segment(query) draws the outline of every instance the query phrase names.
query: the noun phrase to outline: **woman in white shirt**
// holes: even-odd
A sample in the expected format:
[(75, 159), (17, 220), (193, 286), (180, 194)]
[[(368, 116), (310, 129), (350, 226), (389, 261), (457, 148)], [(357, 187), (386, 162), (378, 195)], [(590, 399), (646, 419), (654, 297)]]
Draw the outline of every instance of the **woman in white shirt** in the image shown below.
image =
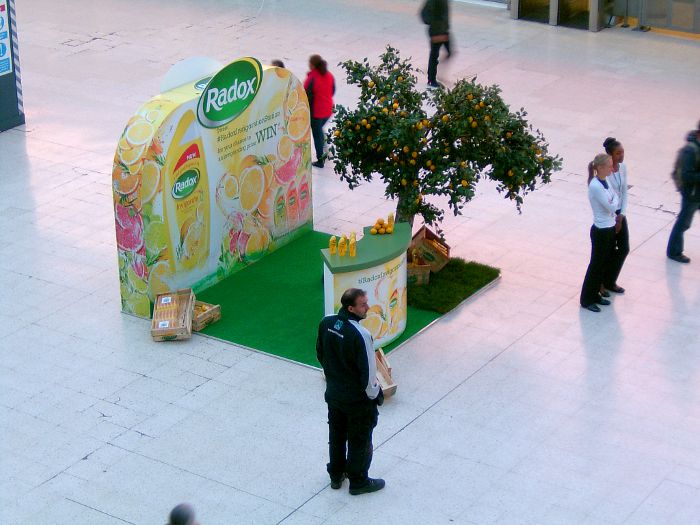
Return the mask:
[(609, 301), (600, 296), (601, 287), (610, 274), (610, 262), (615, 240), (616, 212), (619, 208), (620, 200), (616, 192), (612, 190), (606, 180), (612, 171), (613, 161), (609, 154), (598, 154), (591, 164), (594, 176), (589, 182), (588, 195), (593, 214), (593, 224), (590, 231), (591, 242), (592, 246), (591, 257), (583, 283), (580, 299), (580, 303), (582, 307), (594, 312), (600, 312), (599, 305), (610, 305)]
[(627, 171), (624, 162), (624, 149), (621, 143), (614, 138), (608, 136), (603, 144), (606, 152), (611, 156), (613, 161), (611, 174), (607, 177), (607, 181), (613, 191), (617, 192), (620, 202), (619, 207), (616, 211), (615, 244), (610, 261), (610, 266), (605, 276), (603, 283), (604, 288), (603, 295), (608, 297), (604, 290), (620, 294), (624, 293), (624, 289), (617, 284), (617, 280), (625, 260), (629, 252), (629, 233), (626, 219), (628, 196)]

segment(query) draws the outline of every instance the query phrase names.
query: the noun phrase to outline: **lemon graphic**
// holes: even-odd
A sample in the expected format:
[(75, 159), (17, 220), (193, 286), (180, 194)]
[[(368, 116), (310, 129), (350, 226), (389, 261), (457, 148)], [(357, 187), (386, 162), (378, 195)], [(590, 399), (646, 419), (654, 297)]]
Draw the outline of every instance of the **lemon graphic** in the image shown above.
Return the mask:
[(252, 232), (247, 241), (245, 247), (245, 259), (248, 261), (253, 261), (262, 257), (269, 246), (270, 237), (268, 231), (262, 227), (258, 227)]
[(306, 107), (301, 105), (292, 111), (287, 124), (287, 131), (290, 138), (294, 141), (298, 141), (304, 137), (309, 130), (310, 124), (309, 113)]
[(155, 264), (151, 269), (148, 282), (148, 295), (152, 300), (159, 294), (169, 292), (170, 288), (165, 280), (171, 273), (170, 265), (168, 261), (163, 260)]
[(160, 181), (161, 179), (160, 168), (158, 164), (152, 161), (147, 161), (143, 163), (142, 174), (142, 186), (141, 188), (142, 202), (146, 203), (152, 200), (160, 189)]
[(138, 276), (135, 272), (131, 266), (127, 270), (127, 278), (132, 288), (137, 292), (142, 294), (147, 291), (147, 285), (146, 281)]
[(129, 166), (139, 161), (144, 151), (145, 145), (141, 145), (139, 146), (130, 146), (126, 148), (118, 148), (118, 154), (119, 160), (125, 165)]
[(127, 141), (131, 144), (136, 146), (143, 145), (150, 141), (154, 132), (153, 126), (145, 119), (138, 119), (126, 129), (125, 136)]
[(164, 223), (160, 221), (151, 221), (145, 229), (144, 239), (147, 249), (154, 253), (158, 253), (167, 248), (168, 242), (168, 232)]
[(368, 311), (367, 317), (361, 321), (362, 326), (364, 326), (372, 335), (375, 340), (381, 339), (385, 333), (387, 329), (387, 324), (383, 319), (376, 311), (370, 312)]
[(129, 295), (125, 302), (128, 310), (136, 315), (143, 317), (150, 317), (150, 307), (151, 303), (148, 296), (144, 294), (139, 293), (136, 293)]
[(279, 157), (282, 162), (286, 162), (291, 157), (293, 149), (293, 142), (288, 135), (283, 135), (279, 141), (277, 150)]
[(297, 91), (298, 90), (294, 89), (289, 92), (287, 103), (287, 107), (289, 112), (291, 113), (298, 104), (299, 100), (299, 96)]
[(241, 176), (239, 189), (240, 197), (240, 206), (244, 212), (249, 213), (257, 209), (262, 199), (265, 188), (265, 175), (261, 166), (255, 165), (245, 170)]
[(145, 115), (145, 120), (149, 122), (150, 123), (154, 123), (160, 116), (160, 111), (153, 109), (154, 110), (149, 110)]
[(224, 193), (228, 199), (232, 199), (237, 198), (239, 191), (238, 182), (236, 178), (230, 175), (225, 176), (224, 189)]

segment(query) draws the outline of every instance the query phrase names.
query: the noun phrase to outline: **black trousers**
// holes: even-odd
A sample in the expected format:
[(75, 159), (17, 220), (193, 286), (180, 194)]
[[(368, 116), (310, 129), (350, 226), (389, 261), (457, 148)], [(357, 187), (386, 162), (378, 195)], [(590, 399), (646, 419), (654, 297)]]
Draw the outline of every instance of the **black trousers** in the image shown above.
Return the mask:
[(314, 143), (317, 161), (323, 161), (324, 149), (325, 142), (323, 128), (329, 118), (321, 119), (311, 117), (311, 127)]
[(450, 48), (450, 43), (449, 39), (444, 42), (431, 42), (430, 52), (428, 66), (427, 74), (428, 78), (428, 83), (437, 83), (437, 70), (440, 48), (444, 45), (446, 50), (449, 58), (451, 53)]
[(606, 228), (598, 228), (594, 225), (590, 229), (591, 245), (591, 258), (585, 276), (580, 297), (580, 304), (585, 307), (591, 305), (597, 301), (601, 285), (610, 279), (611, 271), (611, 258), (615, 244), (615, 231), (614, 227)]
[(346, 404), (328, 403), (329, 445), (329, 453), (330, 461), (327, 465), (327, 470), (332, 480), (338, 480), (342, 478), (343, 473), (347, 473), (351, 488), (360, 487), (366, 484), (373, 453), (372, 434), (378, 419), (378, 411), (375, 401), (368, 400), (364, 402)]
[(607, 289), (611, 289), (616, 286), (619, 275), (630, 250), (629, 243), (629, 232), (626, 217), (622, 219), (621, 228), (614, 236), (614, 245), (613, 250), (610, 256), (609, 267), (604, 273), (604, 279), (603, 284)]

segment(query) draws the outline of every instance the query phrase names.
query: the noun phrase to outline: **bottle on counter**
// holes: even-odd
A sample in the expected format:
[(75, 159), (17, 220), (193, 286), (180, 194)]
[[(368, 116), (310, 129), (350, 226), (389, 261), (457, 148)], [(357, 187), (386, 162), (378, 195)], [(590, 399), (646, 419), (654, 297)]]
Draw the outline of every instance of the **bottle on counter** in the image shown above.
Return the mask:
[(343, 257), (347, 254), (348, 241), (347, 237), (344, 235), (342, 235), (339, 242), (338, 243), (338, 255), (342, 257)]
[(349, 256), (351, 257), (355, 257), (356, 255), (356, 236), (355, 232), (352, 232), (351, 235), (349, 242)]
[(338, 246), (338, 242), (336, 236), (332, 236), (329, 241), (329, 251), (330, 255), (335, 255), (337, 252)]

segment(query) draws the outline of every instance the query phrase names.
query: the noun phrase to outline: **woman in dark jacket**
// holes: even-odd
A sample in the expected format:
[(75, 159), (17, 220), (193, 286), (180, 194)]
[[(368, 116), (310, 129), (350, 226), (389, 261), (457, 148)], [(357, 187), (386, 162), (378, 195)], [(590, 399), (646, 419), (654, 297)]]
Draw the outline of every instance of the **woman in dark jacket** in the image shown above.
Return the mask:
[(333, 96), (335, 92), (335, 84), (333, 75), (327, 69), (327, 63), (318, 55), (312, 55), (309, 59), (309, 71), (304, 83), (304, 87), (308, 97), (311, 110), (311, 126), (316, 154), (316, 160), (312, 165), (319, 168), (324, 167), (324, 138), (323, 127), (331, 116), (333, 111)]

